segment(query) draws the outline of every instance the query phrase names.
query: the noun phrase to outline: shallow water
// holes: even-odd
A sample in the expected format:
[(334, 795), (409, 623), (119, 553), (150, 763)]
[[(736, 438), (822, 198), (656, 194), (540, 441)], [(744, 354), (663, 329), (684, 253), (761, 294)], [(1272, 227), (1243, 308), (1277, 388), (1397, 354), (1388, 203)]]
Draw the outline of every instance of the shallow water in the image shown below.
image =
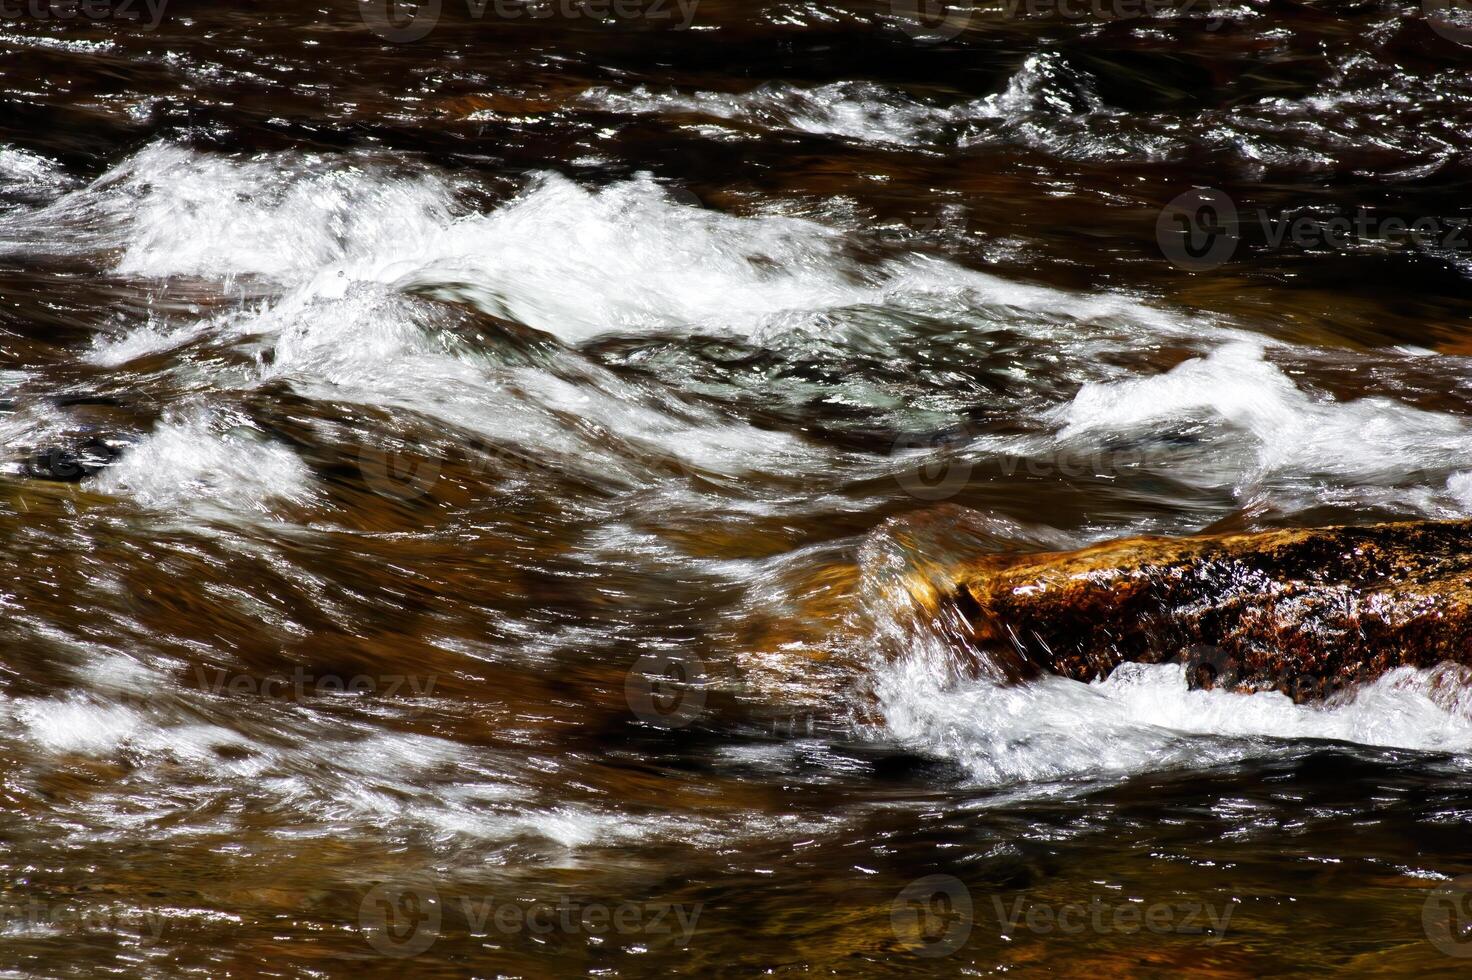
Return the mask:
[[(1472, 235), (1467, 234), (1472, 28), (1435, 5), (1220, 4), (1100, 19), (1005, 7), (917, 18), (917, 4), (629, 4), (599, 20), (588, 6), (424, 5), (410, 41), (356, 4), (225, 6), (178, 1), (157, 23), (0, 17), (0, 756), (0, 965), (11, 975), (643, 975), (663, 973), (1258, 975), (1456, 973), (1469, 961), (1472, 696), (1433, 672), (1402, 671), (1329, 708), (1187, 689), (1179, 666), (1123, 668), (1105, 682), (995, 687), (901, 627), (881, 587), (887, 519), (953, 504), (988, 514), (999, 546), (1067, 547), (1117, 536), (1472, 515)], [(1211, 269), (1182, 250), (1166, 205), (1197, 187), (1227, 195), (1240, 220)]]

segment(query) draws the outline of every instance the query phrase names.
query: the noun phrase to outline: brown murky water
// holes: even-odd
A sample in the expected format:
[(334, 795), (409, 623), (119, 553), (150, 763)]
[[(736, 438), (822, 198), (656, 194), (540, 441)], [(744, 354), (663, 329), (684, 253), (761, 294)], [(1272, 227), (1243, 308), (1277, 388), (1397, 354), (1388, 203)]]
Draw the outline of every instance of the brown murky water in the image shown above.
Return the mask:
[(881, 587), (886, 519), (949, 504), (987, 514), (999, 546), (1067, 546), (1116, 536), (1472, 514), (1469, 178), (1472, 26), (1445, 5), (1118, 5), (1081, 17), (1052, 5), (923, 10), (906, 3), (425, 4), (385, 21), (383, 6), (175, 3), (91, 21), (36, 3), (0, 9), (0, 754), (0, 964), (11, 976), (885, 974), (1458, 974), (1469, 961), (1472, 708), (1407, 671), (1332, 709), (1187, 689), (1173, 666), (1122, 671), (1106, 683), (990, 687), (897, 627)]

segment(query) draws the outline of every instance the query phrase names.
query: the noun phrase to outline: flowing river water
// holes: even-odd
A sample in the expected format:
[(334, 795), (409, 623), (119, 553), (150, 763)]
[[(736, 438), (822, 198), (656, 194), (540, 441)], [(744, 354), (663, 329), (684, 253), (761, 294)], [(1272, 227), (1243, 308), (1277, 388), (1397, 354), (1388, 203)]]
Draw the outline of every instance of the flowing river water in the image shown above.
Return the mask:
[[(432, 3), (394, 11), (353, 2), (103, 3), (100, 18), (16, 0), (0, 16), (0, 962), (5, 976), (1134, 975), (1460, 975), (1472, 953), (1472, 697), (1435, 674), (1401, 670), (1329, 706), (1187, 688), (1179, 666), (1123, 668), (1103, 683), (991, 684), (900, 628), (880, 580), (897, 547), (889, 521), (940, 508), (974, 510), (968, 546), (1068, 547), (1116, 537), (1472, 515), (1472, 139), (1472, 20), (1437, 3), (1013, 4), (980, 9), (829, 0)], [(1239, 219), (1205, 251), (1173, 233), (1171, 202), (1196, 192)]]

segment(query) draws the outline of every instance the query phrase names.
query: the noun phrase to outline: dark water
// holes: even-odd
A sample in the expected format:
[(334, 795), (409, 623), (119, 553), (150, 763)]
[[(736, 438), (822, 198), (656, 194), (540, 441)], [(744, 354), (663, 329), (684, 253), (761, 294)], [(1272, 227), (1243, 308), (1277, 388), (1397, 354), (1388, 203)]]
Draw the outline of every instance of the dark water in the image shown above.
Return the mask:
[(1062, 546), (1131, 535), (1472, 514), (1471, 234), (1472, 23), (1455, 5), (1271, 3), (957, 7), (814, 3), (424, 4), (412, 21), (370, 6), (182, 3), (93, 20), (27, 2), (0, 9), (0, 758), (0, 961), (8, 976), (884, 974), (1212, 976), (1463, 973), (1472, 918), (1472, 699), (1429, 675), (1402, 672), (1332, 709), (1187, 689), (1177, 667), (1146, 667), (1089, 687), (1057, 679), (1009, 689), (958, 676), (946, 653), (900, 631), (884, 581), (887, 519), (954, 504), (986, 514), (999, 545)]

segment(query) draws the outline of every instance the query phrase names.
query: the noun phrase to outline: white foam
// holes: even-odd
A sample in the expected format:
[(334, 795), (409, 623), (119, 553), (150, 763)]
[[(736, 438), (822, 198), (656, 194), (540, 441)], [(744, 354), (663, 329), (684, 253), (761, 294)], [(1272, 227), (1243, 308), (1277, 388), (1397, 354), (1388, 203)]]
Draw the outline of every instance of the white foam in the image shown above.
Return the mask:
[[(254, 370), (213, 365), (215, 387), (234, 388), (287, 379), (302, 393), (415, 411), (564, 460), (582, 458), (606, 477), (648, 484), (648, 473), (565, 422), (569, 414), (596, 421), (635, 451), (680, 461), (692, 469), (733, 475), (754, 470), (789, 474), (833, 472), (838, 456), (796, 437), (735, 423), (710, 410), (654, 399), (584, 362), (569, 377), (542, 368), (505, 368), (491, 349), (456, 342), (453, 318), (425, 295), (473, 305), (575, 343), (604, 334), (711, 333), (761, 338), (821, 332), (827, 340), (846, 329), (850, 311), (882, 307), (966, 318), (982, 331), (996, 322), (1052, 336), (1069, 329), (1129, 345), (1129, 336), (1187, 332), (1194, 327), (1124, 296), (1074, 294), (1002, 280), (934, 257), (913, 256), (867, 264), (852, 256), (846, 229), (785, 215), (734, 216), (696, 206), (646, 176), (593, 190), (557, 176), (536, 177), (522, 192), (489, 212), (457, 214), (453, 192), (443, 180), (294, 155), (231, 161), (164, 144), (150, 147), (54, 209), (57, 219), (98, 212), (117, 216), (104, 238), (120, 249), (117, 270), (149, 275), (270, 276), (280, 281), (279, 295), (190, 323), (147, 323), (97, 345), (87, 357), (110, 366), (210, 335), (271, 351)], [(170, 472), (178, 482), (174, 498), (195, 496), (187, 483), (226, 455), (215, 432), (207, 468), (179, 464), (186, 442), (163, 435), (146, 443), (134, 464), (125, 460), (98, 485), (164, 502)], [(263, 501), (262, 475), (293, 488), (291, 458), (277, 450), (229, 504), (250, 509)]]
[(109, 173), (96, 189), (131, 199), (127, 245), (116, 267), (120, 273), (153, 276), (190, 274), (215, 277), (243, 272), (280, 277), (302, 274), (352, 255), (415, 249), (415, 233), (449, 220), (450, 193), (447, 187), (424, 173), (408, 179), (385, 180), (377, 169), (324, 161), (314, 157), (262, 157), (236, 162), (159, 143), (142, 151), (122, 167)]
[[(492, 213), (445, 228), (427, 248), (417, 269), (401, 272), (400, 286), (440, 287), (485, 309), (574, 342), (605, 333), (640, 333), (660, 330), (751, 334), (791, 311), (805, 312), (862, 302), (874, 293), (853, 265), (842, 260), (843, 235), (832, 229), (791, 217), (739, 218), (683, 205), (646, 177), (592, 191), (559, 177), (545, 177), (520, 196)], [(387, 267), (348, 269), (348, 274), (391, 282), (399, 270)]]
[(1458, 507), (1465, 512), (1472, 513), (1472, 471), (1460, 471), (1449, 476), (1447, 480), (1446, 491), (1453, 499)]
[(200, 333), (198, 329), (172, 328), (157, 322), (150, 322), (133, 328), (118, 336), (99, 335), (94, 341), (92, 347), (83, 354), (83, 360), (105, 367), (118, 367), (134, 359), (171, 350)]
[[(1472, 444), (1462, 419), (1379, 397), (1341, 403), (1303, 390), (1263, 356), (1263, 343), (1233, 344), (1242, 334), (1163, 311), (1114, 293), (1080, 294), (1011, 282), (929, 255), (865, 261), (852, 251), (847, 229), (788, 214), (733, 215), (697, 206), (646, 176), (594, 189), (551, 174), (532, 179), (523, 191), (487, 212), (468, 211), (445, 179), (360, 160), (281, 154), (237, 161), (158, 143), (44, 212), (71, 228), (70, 234), (113, 243), (118, 270), (151, 275), (268, 276), (278, 280), (277, 295), (190, 323), (149, 323), (98, 346), (89, 356), (108, 365), (207, 335), (273, 352), (254, 369), (205, 363), (217, 388), (241, 388), (269, 380), (287, 380), (304, 393), (410, 410), (566, 460), (581, 457), (613, 478), (647, 483), (649, 473), (565, 422), (568, 414), (596, 421), (626, 443), (710, 472), (832, 473), (852, 461), (792, 436), (763, 432), (687, 406), (653, 400), (634, 386), (584, 365), (572, 371), (505, 367), (483, 343), (457, 343), (453, 317), (425, 295), (470, 305), (576, 344), (608, 334), (733, 335), (767, 342), (809, 336), (841, 345), (848, 330), (873, 330), (875, 309), (887, 329), (903, 330), (906, 315), (945, 319), (979, 332), (1002, 327), (1066, 350), (1075, 361), (1108, 365), (1099, 356), (1167, 338), (1215, 352), (1154, 377), (1130, 377), (1122, 367), (1092, 367), (1078, 396), (1044, 418), (1057, 425), (1055, 448), (1070, 451), (1151, 439), (1172, 426), (1191, 430), (1179, 456), (1164, 460), (1168, 474), (1196, 486), (1229, 490), (1247, 501), (1256, 494), (1355, 495), (1346, 502), (1442, 515), (1467, 510), (1449, 479)], [(1025, 100), (1055, 101), (1053, 87), (1017, 82), (990, 110), (1005, 115)], [(149, 493), (148, 479), (124, 463), (109, 485)], [(282, 450), (269, 453), (270, 473), (290, 485), (291, 458)], [(104, 234), (77, 215), (113, 215)], [(263, 495), (252, 490), (234, 501), (255, 508)], [(1039, 78), (1057, 69), (1045, 58), (1031, 69)]]
[(1449, 475), (1472, 458), (1472, 428), (1459, 416), (1415, 408), (1379, 395), (1344, 402), (1302, 390), (1282, 369), (1267, 361), (1260, 344), (1234, 343), (1157, 375), (1085, 384), (1072, 400), (1050, 413), (1061, 446), (1104, 446), (1120, 439), (1144, 441), (1161, 432), (1189, 432), (1204, 445), (1183, 457), (1189, 465), (1173, 467), (1163, 460), (1159, 467), (1188, 483), (1231, 488), (1245, 496), (1261, 484), (1311, 480), (1330, 483), (1345, 492), (1425, 483), (1446, 484), (1447, 493), (1405, 499), (1426, 509), (1451, 506), (1467, 508), (1466, 481)]
[(214, 508), (237, 514), (271, 514), (279, 503), (307, 504), (313, 499), (310, 473), (291, 448), (270, 441), (239, 421), (199, 413), (164, 423), (90, 480), (91, 489), (110, 494), (127, 493), (145, 506), (168, 509)]
[[(657, 90), (642, 85), (624, 91), (598, 86), (583, 92), (582, 102), (600, 110), (633, 115), (689, 116), (728, 121), (733, 126), (714, 128), (716, 138), (729, 139), (755, 129), (826, 135), (872, 144), (942, 151), (1012, 141), (1058, 156), (1077, 159), (1166, 158), (1183, 152), (1194, 137), (1177, 115), (1119, 111), (1101, 100), (1091, 74), (1052, 51), (1042, 51), (1029, 56), (999, 91), (979, 98), (943, 103), (870, 82), (839, 82), (813, 86), (767, 83), (742, 93)], [(1205, 113), (1196, 121), (1194, 138), (1255, 162), (1322, 167), (1364, 142), (1368, 121), (1427, 101), (1460, 97), (1461, 79), (1446, 74), (1422, 78), (1386, 69), (1383, 63), (1360, 53), (1336, 68), (1316, 91), (1298, 99), (1275, 97)], [(1411, 127), (1412, 139), (1380, 126), (1371, 137), (1379, 147), (1419, 160), (1443, 158), (1454, 151), (1456, 134), (1447, 127)], [(1249, 6), (1217, 6), (1211, 11), (1160, 11), (1162, 17), (1205, 17), (1234, 20), (1261, 16)], [(702, 132), (714, 129), (709, 122), (687, 124)]]
[(1105, 112), (1104, 104), (1094, 91), (1086, 76), (1076, 70), (1070, 70), (1056, 54), (1042, 53), (1029, 56), (1001, 93), (987, 97), (975, 105), (974, 115), (1021, 122), (1030, 115), (1085, 115)]
[(102, 755), (112, 752), (145, 727), (146, 721), (142, 714), (126, 706), (96, 703), (77, 699), (36, 700), (17, 703), (14, 711), (29, 738), (49, 751)]
[[(1316, 91), (1299, 98), (1274, 97), (1203, 113), (1191, 128), (1173, 113), (1128, 112), (1111, 107), (1099, 95), (1092, 75), (1055, 52), (1043, 51), (1030, 55), (999, 91), (977, 98), (945, 103), (870, 82), (840, 82), (814, 86), (767, 83), (742, 93), (660, 91), (641, 86), (622, 91), (600, 86), (583, 92), (582, 101), (601, 110), (634, 115), (673, 115), (725, 120), (740, 128), (826, 135), (872, 144), (942, 151), (1011, 141), (1062, 157), (1078, 159), (1162, 159), (1180, 154), (1194, 139), (1239, 155), (1251, 162), (1323, 167), (1370, 139), (1381, 149), (1395, 151), (1419, 164), (1453, 154), (1457, 136), (1450, 122), (1442, 126), (1378, 127), (1368, 137), (1364, 131), (1376, 118), (1397, 115), (1430, 99), (1460, 99), (1463, 79), (1446, 73), (1421, 77), (1396, 70), (1361, 52), (1336, 65)], [(1159, 11), (1157, 16), (1237, 20), (1262, 16), (1249, 6), (1214, 5), (1213, 11)], [(724, 127), (715, 134), (729, 140), (738, 130)]]
[(28, 213), (7, 216), (0, 230), (7, 247), (36, 251), (116, 253), (112, 266), (118, 273), (150, 277), (189, 275), (219, 278), (248, 274), (279, 278), (299, 277), (350, 255), (412, 247), (415, 229), (435, 228), (447, 220), (453, 197), (447, 185), (426, 172), (393, 180), (382, 166), (356, 159), (297, 154), (269, 154), (242, 160), (194, 152), (170, 143), (154, 143), (114, 167), (92, 183)]
[(936, 302), (1020, 303), (1028, 308), (1104, 317), (1124, 312), (1158, 322), (1161, 314), (1119, 296), (1088, 297), (1016, 284), (938, 260), (903, 259), (874, 267), (849, 256), (847, 230), (798, 217), (775, 215), (737, 216), (699, 207), (645, 176), (593, 190), (551, 174), (534, 179), (525, 191), (488, 213), (464, 213), (449, 182), (426, 172), (403, 173), (358, 160), (285, 154), (240, 160), (197, 153), (169, 144), (154, 144), (88, 186), (26, 216), (7, 218), (0, 232), (23, 233), (29, 247), (37, 247), (35, 231), (44, 224), (59, 247), (115, 250), (114, 271), (143, 276), (202, 276), (226, 280), (247, 274), (277, 278), (287, 286), (286, 311), (352, 296), (353, 287), (364, 283), (461, 300), (575, 343), (604, 333), (703, 332), (749, 335), (806, 328), (832, 330), (832, 312), (864, 304), (934, 307)]
[(0, 192), (12, 191), (31, 192), (60, 188), (72, 182), (58, 164), (42, 156), (14, 147), (0, 146)]
[(958, 118), (958, 113), (917, 101), (901, 93), (870, 82), (839, 82), (808, 88), (768, 83), (744, 93), (697, 92), (685, 94), (671, 91), (659, 92), (640, 85), (624, 93), (601, 87), (584, 92), (584, 101), (610, 111), (628, 114), (694, 114), (821, 135), (833, 135), (865, 141), (913, 144), (924, 141), (926, 133)]
[[(180, 712), (181, 690), (160, 688), (124, 703), (76, 693), (64, 697), (0, 700), (0, 723), (9, 726), (7, 734), (46, 757), (73, 753), (104, 760), (126, 755), (136, 765), (125, 791), (118, 796), (101, 789), (86, 800), (86, 820), (126, 831), (140, 824), (139, 803), (155, 792), (175, 802), (185, 790), (177, 779), (179, 768), (207, 779), (212, 792), (237, 792), (240, 785), (271, 800), (271, 806), (297, 812), (306, 833), (313, 823), (355, 833), (411, 825), (435, 834), (495, 843), (537, 837), (569, 850), (648, 835), (670, 822), (570, 804), (542, 805), (530, 799), (526, 788), (482, 770), (463, 745), (445, 739), (380, 729), (312, 713), (302, 706), (267, 702), (235, 706), (229, 717), (243, 729), (190, 721), (202, 705)], [(262, 725), (273, 730), (269, 738), (258, 737)]]
[(145, 697), (164, 688), (169, 676), (166, 672), (127, 655), (99, 650), (89, 645), (85, 650), (87, 655), (84, 662), (72, 669), (77, 681), (94, 691), (115, 695), (120, 694), (135, 697)]
[(877, 688), (887, 735), (963, 764), (978, 782), (994, 785), (1182, 768), (1202, 768), (1235, 760), (1290, 751), (1304, 739), (1335, 740), (1366, 745), (1465, 753), (1472, 752), (1472, 699), (1448, 706), (1443, 677), (1437, 671), (1396, 670), (1363, 689), (1352, 702), (1334, 707), (1298, 705), (1282, 694), (1187, 690), (1184, 666), (1124, 664), (1102, 683), (1086, 684), (1051, 676), (1026, 684), (1007, 686), (984, 680), (954, 680), (929, 657), (914, 655), (879, 671)]
[(1118, 124), (1125, 114), (1109, 109), (1095, 92), (1092, 76), (1050, 51), (1029, 56), (999, 93), (946, 105), (920, 99), (901, 91), (869, 82), (840, 82), (808, 87), (769, 82), (744, 93), (654, 91), (642, 85), (622, 92), (599, 86), (583, 92), (583, 101), (600, 109), (627, 114), (691, 114), (733, 121), (749, 126), (839, 137), (869, 143), (940, 149), (1011, 140), (1067, 156), (1086, 158), (1165, 155), (1178, 142), (1165, 136), (1126, 133)]

